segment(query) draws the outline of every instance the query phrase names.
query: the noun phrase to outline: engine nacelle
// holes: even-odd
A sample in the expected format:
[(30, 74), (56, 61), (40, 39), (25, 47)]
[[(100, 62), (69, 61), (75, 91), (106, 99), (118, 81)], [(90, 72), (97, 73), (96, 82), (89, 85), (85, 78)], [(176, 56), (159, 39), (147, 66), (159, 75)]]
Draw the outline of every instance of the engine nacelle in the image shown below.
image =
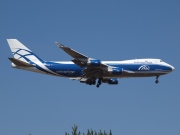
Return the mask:
[(123, 68), (112, 68), (107, 70), (109, 71), (107, 72), (110, 72), (112, 74), (123, 74)]
[(93, 60), (89, 60), (87, 63), (88, 66), (100, 67), (101, 65), (101, 61), (100, 60), (96, 60), (92, 59)]
[(118, 82), (117, 78), (110, 78), (112, 79), (108, 79), (106, 83), (111, 84), (118, 84)]
[(96, 84), (96, 80), (90, 79), (85, 79), (83, 80), (84, 79), (80, 80), (81, 83), (85, 83), (91, 85), (95, 85)]

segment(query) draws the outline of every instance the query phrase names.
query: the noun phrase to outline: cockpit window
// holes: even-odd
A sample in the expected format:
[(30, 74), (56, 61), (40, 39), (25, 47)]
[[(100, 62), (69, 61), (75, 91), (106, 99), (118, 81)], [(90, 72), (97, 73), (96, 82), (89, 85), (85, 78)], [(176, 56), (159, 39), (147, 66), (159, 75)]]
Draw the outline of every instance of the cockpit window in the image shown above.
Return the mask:
[(161, 59), (160, 62), (163, 62)]

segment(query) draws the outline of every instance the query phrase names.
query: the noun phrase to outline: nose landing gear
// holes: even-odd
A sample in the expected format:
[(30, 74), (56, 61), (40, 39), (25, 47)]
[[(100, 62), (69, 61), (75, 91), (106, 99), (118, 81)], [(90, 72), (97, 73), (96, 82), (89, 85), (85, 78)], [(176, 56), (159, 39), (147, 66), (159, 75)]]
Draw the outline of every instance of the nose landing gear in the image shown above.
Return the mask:
[(157, 76), (156, 79), (155, 83), (158, 84), (159, 83), (159, 79), (158, 81), (159, 76)]

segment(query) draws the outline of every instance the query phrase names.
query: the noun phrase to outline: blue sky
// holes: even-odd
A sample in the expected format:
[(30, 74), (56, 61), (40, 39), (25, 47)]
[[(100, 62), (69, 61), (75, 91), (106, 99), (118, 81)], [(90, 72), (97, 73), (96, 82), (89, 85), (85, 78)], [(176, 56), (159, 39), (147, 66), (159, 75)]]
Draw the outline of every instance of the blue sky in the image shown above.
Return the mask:
[[(1, 71), (0, 76), (1, 80), (0, 97), (0, 134), (5, 135), (63, 135), (66, 131), (70, 132), (73, 125), (77, 124), (80, 130), (85, 132), (89, 128), (96, 130), (102, 129), (108, 131), (112, 129), (113, 135), (158, 135), (160, 134), (167, 135), (171, 134), (176, 135), (180, 135), (180, 87), (179, 82), (180, 70), (179, 72), (180, 64), (179, 60), (180, 54), (180, 1), (176, 0), (158, 0), (146, 1), (142, 0), (132, 1), (121, 1), (117, 0), (111, 1), (106, 0), (90, 1), (79, 0), (77, 1), (54, 0), (50, 1), (35, 0), (27, 1), (19, 0), (15, 1), (9, 0), (2, 0), (0, 6), (0, 37), (1, 49), (0, 53)], [(53, 42), (58, 41), (90, 57), (97, 58), (103, 60), (121, 60), (139, 58), (160, 58), (174, 66), (177, 69), (172, 73), (159, 78), (160, 83), (157, 86), (154, 82), (156, 78), (132, 78), (119, 80), (119, 85), (113, 86), (105, 84), (98, 89), (96, 87), (82, 84), (77, 81), (34, 73), (11, 68), (11, 63), (7, 58), (12, 56), (6, 38), (16, 38), (29, 48), (40, 57), (45, 60), (69, 61), (72, 58), (57, 47)]]

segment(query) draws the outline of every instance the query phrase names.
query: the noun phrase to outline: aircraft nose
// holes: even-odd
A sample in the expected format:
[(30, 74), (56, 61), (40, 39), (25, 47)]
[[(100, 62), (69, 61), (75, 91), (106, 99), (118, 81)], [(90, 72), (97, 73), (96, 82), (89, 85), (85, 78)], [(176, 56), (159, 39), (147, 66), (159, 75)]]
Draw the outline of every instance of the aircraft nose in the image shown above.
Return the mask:
[(171, 67), (173, 72), (175, 69), (172, 65)]

